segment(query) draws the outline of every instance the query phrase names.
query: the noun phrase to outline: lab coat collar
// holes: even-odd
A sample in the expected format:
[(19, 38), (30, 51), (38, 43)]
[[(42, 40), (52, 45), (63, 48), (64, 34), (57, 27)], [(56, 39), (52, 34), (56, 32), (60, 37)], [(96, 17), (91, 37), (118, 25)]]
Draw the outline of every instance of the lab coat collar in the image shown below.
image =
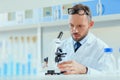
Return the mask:
[(87, 44), (91, 44), (95, 39), (95, 37), (90, 31), (87, 36), (88, 39), (86, 41)]

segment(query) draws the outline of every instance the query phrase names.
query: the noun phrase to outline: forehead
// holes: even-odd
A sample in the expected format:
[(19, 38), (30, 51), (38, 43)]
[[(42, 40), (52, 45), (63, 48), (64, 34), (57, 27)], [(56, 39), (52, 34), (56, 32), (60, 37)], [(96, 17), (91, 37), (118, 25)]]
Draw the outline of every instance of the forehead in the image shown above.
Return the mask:
[(79, 23), (83, 23), (87, 21), (88, 21), (88, 19), (86, 15), (83, 15), (81, 16), (77, 14), (73, 14), (75, 15), (70, 15), (69, 17), (69, 21), (70, 23), (74, 23), (78, 24)]

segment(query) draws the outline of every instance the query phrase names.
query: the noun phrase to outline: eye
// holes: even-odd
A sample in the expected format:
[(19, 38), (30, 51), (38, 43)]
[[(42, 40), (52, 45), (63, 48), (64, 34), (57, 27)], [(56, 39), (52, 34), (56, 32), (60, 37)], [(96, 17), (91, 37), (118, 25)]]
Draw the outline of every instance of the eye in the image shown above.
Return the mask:
[(82, 25), (78, 25), (78, 27), (82, 27)]
[(70, 27), (73, 28), (75, 26), (72, 24), (70, 24)]

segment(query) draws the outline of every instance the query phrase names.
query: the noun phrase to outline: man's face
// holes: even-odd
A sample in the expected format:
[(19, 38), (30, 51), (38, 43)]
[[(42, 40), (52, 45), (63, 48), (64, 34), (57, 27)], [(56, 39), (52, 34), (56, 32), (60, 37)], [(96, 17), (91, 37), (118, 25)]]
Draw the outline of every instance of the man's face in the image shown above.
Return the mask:
[(81, 16), (77, 14), (73, 14), (75, 15), (70, 15), (70, 19), (69, 22), (71, 34), (72, 38), (76, 41), (79, 41), (83, 39), (87, 34), (90, 28), (91, 27), (92, 27), (91, 23), (92, 24), (92, 21), (90, 22), (88, 19), (87, 15), (83, 15)]

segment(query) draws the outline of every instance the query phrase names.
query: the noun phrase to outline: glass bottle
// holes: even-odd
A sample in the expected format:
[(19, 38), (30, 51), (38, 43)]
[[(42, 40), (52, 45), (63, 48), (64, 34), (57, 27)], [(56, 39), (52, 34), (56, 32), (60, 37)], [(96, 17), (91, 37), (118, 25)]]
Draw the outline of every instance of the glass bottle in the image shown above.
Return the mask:
[(120, 72), (120, 47), (119, 49), (119, 53), (118, 57), (119, 55), (117, 62), (118, 70), (117, 70), (119, 74)]
[(104, 48), (104, 67), (105, 71), (109, 72), (110, 73), (115, 73), (116, 71), (116, 62), (115, 58), (113, 54), (113, 49), (111, 48)]

